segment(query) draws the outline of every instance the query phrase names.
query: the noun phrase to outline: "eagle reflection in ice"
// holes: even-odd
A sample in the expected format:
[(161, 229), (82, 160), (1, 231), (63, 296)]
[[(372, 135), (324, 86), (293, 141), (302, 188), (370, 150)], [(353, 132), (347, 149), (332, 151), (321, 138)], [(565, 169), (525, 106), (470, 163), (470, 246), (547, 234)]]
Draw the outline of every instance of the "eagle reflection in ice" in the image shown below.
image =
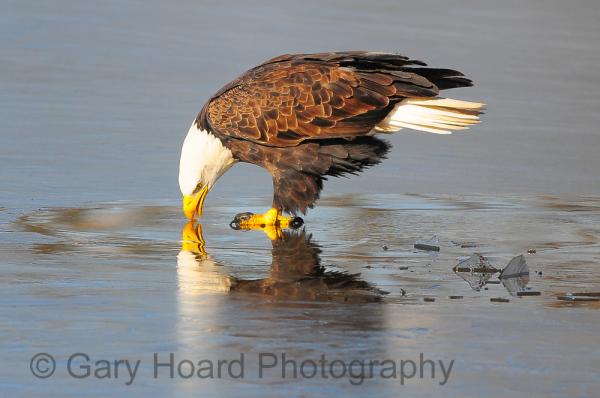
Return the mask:
[(322, 266), (320, 257), (321, 249), (304, 230), (283, 230), (269, 231), (268, 236), (272, 238), (272, 262), (268, 276), (262, 279), (244, 280), (228, 274), (225, 267), (207, 253), (201, 225), (190, 222), (182, 230), (182, 249), (177, 258), (179, 286), (187, 294), (199, 294), (211, 291), (233, 294), (243, 294), (285, 300), (362, 302), (379, 302), (385, 293), (360, 278), (360, 274), (353, 274), (341, 271), (328, 271)]

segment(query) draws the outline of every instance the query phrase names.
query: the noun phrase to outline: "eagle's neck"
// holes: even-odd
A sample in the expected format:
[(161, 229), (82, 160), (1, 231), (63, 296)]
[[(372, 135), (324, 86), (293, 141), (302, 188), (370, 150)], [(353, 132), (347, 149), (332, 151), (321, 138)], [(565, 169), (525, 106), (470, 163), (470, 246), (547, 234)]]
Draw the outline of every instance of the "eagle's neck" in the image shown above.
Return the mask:
[(210, 189), (222, 174), (226, 172), (235, 162), (232, 153), (221, 141), (221, 140), (209, 131), (199, 129), (194, 122), (188, 132), (183, 144), (180, 161), (179, 178), (179, 183), (182, 194), (189, 195), (193, 193), (198, 184), (207, 185)]

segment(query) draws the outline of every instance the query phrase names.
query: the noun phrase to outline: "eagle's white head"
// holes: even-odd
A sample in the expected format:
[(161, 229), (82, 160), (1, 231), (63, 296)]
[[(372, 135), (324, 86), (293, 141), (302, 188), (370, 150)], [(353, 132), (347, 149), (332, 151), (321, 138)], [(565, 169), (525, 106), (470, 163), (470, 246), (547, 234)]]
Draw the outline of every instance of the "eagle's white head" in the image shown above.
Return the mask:
[(207, 193), (212, 188), (214, 184), (235, 162), (231, 151), (223, 145), (220, 139), (208, 131), (199, 129), (195, 121), (190, 128), (182, 146), (179, 171), (179, 184), (183, 199), (183, 212), (188, 219), (193, 219), (195, 215), (201, 216), (203, 203)]

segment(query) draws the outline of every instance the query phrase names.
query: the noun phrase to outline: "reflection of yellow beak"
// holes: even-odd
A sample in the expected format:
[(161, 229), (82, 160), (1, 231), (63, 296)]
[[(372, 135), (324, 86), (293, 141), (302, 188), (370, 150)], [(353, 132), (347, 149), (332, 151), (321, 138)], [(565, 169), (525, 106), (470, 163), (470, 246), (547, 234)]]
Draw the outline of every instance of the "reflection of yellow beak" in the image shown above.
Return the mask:
[(194, 218), (197, 213), (199, 217), (202, 216), (202, 211), (204, 200), (208, 192), (208, 187), (204, 186), (201, 190), (191, 195), (183, 195), (183, 211), (185, 216), (190, 220), (194, 219)]
[(204, 248), (205, 243), (202, 232), (202, 227), (199, 223), (196, 227), (193, 222), (189, 221), (184, 227), (182, 231), (182, 251), (186, 251), (195, 253), (203, 255), (206, 255)]

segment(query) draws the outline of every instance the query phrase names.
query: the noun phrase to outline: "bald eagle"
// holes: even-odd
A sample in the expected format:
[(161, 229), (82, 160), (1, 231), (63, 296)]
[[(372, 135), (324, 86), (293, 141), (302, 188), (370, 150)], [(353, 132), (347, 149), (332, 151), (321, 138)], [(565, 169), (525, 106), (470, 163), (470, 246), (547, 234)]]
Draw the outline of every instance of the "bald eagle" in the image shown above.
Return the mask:
[(472, 85), (472, 81), (456, 70), (425, 67), (426, 63), (397, 54), (352, 51), (310, 54), (281, 55), (249, 70), (225, 86), (209, 99), (195, 119), (183, 143), (180, 160), (179, 183), (183, 198), (183, 212), (188, 219), (201, 216), (204, 199), (217, 180), (237, 162), (247, 162), (263, 167), (272, 175), (274, 191), (272, 208), (264, 214), (250, 215), (241, 219), (241, 227), (264, 226), (288, 226), (291, 219), (282, 213), (296, 215), (313, 207), (328, 176), (356, 174), (384, 159), (391, 145), (374, 135), (395, 132), (404, 128), (439, 134), (448, 134), (456, 130), (463, 130), (478, 122), (483, 104), (438, 97), (441, 90)]

